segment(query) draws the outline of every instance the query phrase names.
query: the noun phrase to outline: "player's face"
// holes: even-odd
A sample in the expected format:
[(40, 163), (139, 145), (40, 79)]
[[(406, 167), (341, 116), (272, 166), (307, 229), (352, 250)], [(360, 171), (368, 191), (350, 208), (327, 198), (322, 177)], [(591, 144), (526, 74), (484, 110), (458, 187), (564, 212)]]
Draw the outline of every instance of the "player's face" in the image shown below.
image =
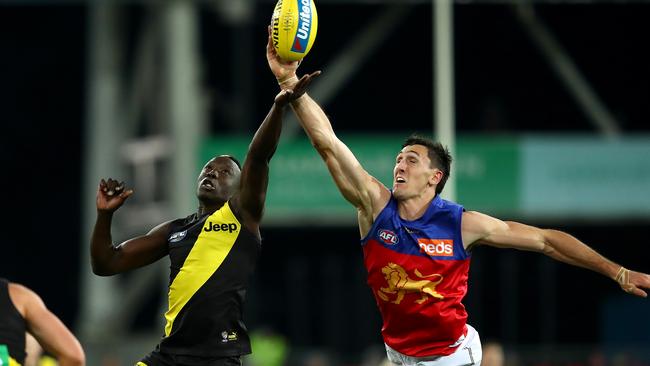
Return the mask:
[(431, 168), (431, 162), (428, 156), (428, 150), (426, 146), (420, 145), (411, 145), (403, 148), (397, 156), (394, 170), (393, 191), (394, 195), (398, 200), (412, 198), (423, 194), (428, 189), (434, 188), (438, 181), (437, 177), (440, 171), (436, 168)]
[(198, 178), (197, 185), (197, 196), (199, 200), (214, 203), (225, 202), (235, 193), (238, 188), (240, 176), (240, 171), (237, 165), (228, 157), (219, 156), (212, 159), (204, 166)]

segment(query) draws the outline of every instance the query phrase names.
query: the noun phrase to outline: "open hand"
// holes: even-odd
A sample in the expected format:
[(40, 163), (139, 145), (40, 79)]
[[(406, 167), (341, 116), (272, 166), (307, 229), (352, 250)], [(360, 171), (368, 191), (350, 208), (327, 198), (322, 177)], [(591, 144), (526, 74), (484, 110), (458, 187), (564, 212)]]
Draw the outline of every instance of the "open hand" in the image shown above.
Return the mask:
[(315, 73), (303, 75), (293, 87), (292, 89), (287, 89), (283, 90), (275, 97), (275, 101), (276, 105), (282, 107), (295, 100), (301, 97), (307, 90), (312, 81), (321, 74), (321, 71), (316, 71)]
[(127, 198), (133, 194), (133, 190), (131, 189), (126, 190), (124, 182), (119, 182), (111, 178), (106, 179), (101, 179), (98, 189), (96, 203), (98, 211), (114, 212), (116, 210), (124, 203)]

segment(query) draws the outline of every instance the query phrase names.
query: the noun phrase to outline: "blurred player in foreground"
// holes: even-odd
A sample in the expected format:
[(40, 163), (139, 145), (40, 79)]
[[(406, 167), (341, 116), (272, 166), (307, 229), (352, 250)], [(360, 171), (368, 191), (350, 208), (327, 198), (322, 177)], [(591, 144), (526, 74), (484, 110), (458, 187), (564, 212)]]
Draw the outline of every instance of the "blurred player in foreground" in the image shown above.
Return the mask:
[[(290, 103), (309, 139), (323, 159), (343, 197), (357, 209), (358, 222), (368, 280), (383, 320), (382, 333), (388, 357), (393, 364), (434, 366), (479, 365), (482, 357), (481, 345), (477, 331), (466, 322), (467, 314), (461, 302), (466, 293), (471, 252), (480, 245), (540, 252), (562, 262), (596, 271), (617, 282), (624, 291), (642, 297), (648, 296), (641, 288), (650, 288), (650, 276), (629, 270), (605, 258), (569, 234), (554, 230), (546, 230), (510, 221), (503, 221), (475, 211), (467, 211), (460, 205), (439, 197), (449, 176), (452, 158), (445, 147), (425, 138), (413, 136), (405, 141), (395, 160), (392, 189), (388, 188), (365, 171), (348, 147), (337, 138), (327, 117), (316, 102), (306, 94)], [(278, 57), (269, 38), (267, 57), (270, 68), (282, 89), (292, 88), (298, 81), (295, 73), (299, 62), (285, 62)]]
[(26, 333), (32, 335), (46, 351), (56, 358), (60, 366), (76, 366), (85, 365), (85, 355), (79, 342), (67, 327), (53, 313), (49, 311), (40, 297), (32, 290), (22, 285), (10, 282), (4, 278), (0, 278), (0, 365), (17, 366), (24, 364), (26, 356)]

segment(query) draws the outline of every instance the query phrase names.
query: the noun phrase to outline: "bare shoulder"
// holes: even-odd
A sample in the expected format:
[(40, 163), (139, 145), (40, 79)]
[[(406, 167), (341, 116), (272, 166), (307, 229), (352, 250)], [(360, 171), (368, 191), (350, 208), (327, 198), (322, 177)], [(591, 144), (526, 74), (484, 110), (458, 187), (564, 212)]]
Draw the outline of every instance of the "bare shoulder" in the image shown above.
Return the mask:
[(228, 202), (229, 206), (236, 219), (240, 221), (241, 225), (244, 227), (261, 241), (260, 226), (261, 217), (250, 214), (250, 212), (242, 208), (241, 199), (240, 195), (236, 193)]
[(367, 203), (367, 206), (357, 208), (358, 212), (357, 213), (358, 222), (361, 238), (365, 237), (370, 230), (375, 220), (386, 206), (390, 200), (391, 194), (390, 190), (374, 177), (370, 176), (372, 182), (371, 187), (368, 193)]
[(38, 296), (34, 291), (23, 285), (12, 281), (9, 285), (9, 292), (12, 299), (20, 299), (20, 300), (38, 297)]
[(373, 221), (385, 207), (388, 203), (391, 197), (391, 191), (380, 181), (374, 177), (371, 176), (372, 182), (375, 183), (371, 186), (375, 189), (373, 189), (370, 195), (372, 207), (372, 215)]
[(170, 220), (159, 224), (150, 230), (147, 235), (154, 235), (159, 234), (166, 235), (169, 231), (171, 223), (176, 220)]
[(489, 236), (493, 231), (500, 229), (506, 229), (507, 225), (505, 222), (477, 211), (466, 211), (462, 213), (461, 228), (463, 243), (465, 248), (467, 248)]
[(464, 211), (462, 215), (462, 221), (461, 219), (462, 228), (463, 232), (471, 232), (482, 231), (483, 227), (486, 226), (486, 222), (490, 218), (489, 216), (477, 211)]
[(29, 306), (35, 305), (42, 304), (42, 300), (34, 291), (23, 285), (16, 283), (11, 282), (8, 287), (9, 291), (9, 295), (12, 301), (22, 316), (25, 316), (27, 310)]
[(479, 226), (489, 226), (501, 221), (498, 219), (478, 211), (471, 211), (467, 210), (469, 211), (464, 211), (462, 215), (462, 219), (463, 223), (467, 223), (469, 225), (474, 226), (478, 225)]

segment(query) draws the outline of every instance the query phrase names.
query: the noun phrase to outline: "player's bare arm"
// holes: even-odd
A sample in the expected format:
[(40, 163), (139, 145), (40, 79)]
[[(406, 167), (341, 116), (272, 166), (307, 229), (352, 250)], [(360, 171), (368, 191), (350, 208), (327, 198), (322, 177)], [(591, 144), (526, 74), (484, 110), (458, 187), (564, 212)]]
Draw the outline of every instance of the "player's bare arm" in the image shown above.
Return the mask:
[(282, 119), (285, 107), (292, 101), (302, 95), (307, 89), (313, 79), (316, 75), (306, 75), (294, 85), (294, 89), (283, 90), (276, 96), (272, 107), (255, 134), (252, 140), (242, 168), (240, 184), (240, 195), (233, 200), (235, 205), (240, 204), (244, 223), (248, 229), (260, 237), (259, 230), (259, 224), (262, 218), (264, 205), (268, 184), (269, 163), (277, 148), (282, 128)]
[(33, 336), (28, 332), (26, 332), (25, 337), (25, 348), (26, 356), (24, 362), (24, 366), (37, 366), (40, 359), (43, 353), (43, 348)]
[(503, 221), (478, 212), (468, 211), (463, 214), (462, 221), (462, 236), (466, 249), (474, 244), (484, 244), (501, 248), (510, 248), (543, 253), (559, 261), (588, 269), (602, 274), (618, 282), (622, 289), (632, 294), (642, 297), (647, 297), (647, 293), (641, 288), (650, 289), (650, 275), (628, 270), (624, 267), (604, 257), (576, 238), (561, 231), (549, 229), (543, 229), (510, 221)]
[(301, 125), (310, 139), (312, 144), (326, 163), (330, 172), (343, 196), (356, 207), (368, 213), (374, 213), (374, 204), (380, 196), (382, 191), (386, 192), (386, 200), (377, 209), (377, 213), (385, 204), (389, 196), (388, 190), (378, 181), (369, 174), (363, 167), (351, 151), (336, 135), (329, 120), (317, 103), (308, 96), (304, 96), (291, 104), (297, 115)]
[(112, 243), (111, 228), (113, 213), (122, 206), (126, 199), (133, 194), (132, 190), (126, 189), (124, 183), (110, 178), (100, 182), (97, 194), (97, 218), (91, 238), (91, 264), (94, 273), (101, 276), (108, 276), (144, 266), (154, 262), (167, 255), (167, 245), (168, 223), (160, 224), (145, 235), (128, 240), (116, 246)]
[(390, 192), (384, 185), (365, 170), (351, 151), (335, 134), (329, 120), (317, 103), (311, 99), (307, 94), (291, 104), (303, 128), (310, 139), (312, 144), (325, 162), (331, 175), (344, 198), (357, 208), (361, 237), (365, 236), (377, 216), (390, 199)]
[[(306, 94), (290, 103), (308, 137), (325, 162), (339, 190), (347, 201), (354, 205), (358, 211), (361, 236), (365, 236), (369, 230), (375, 218), (390, 198), (390, 192), (383, 184), (366, 172), (349, 148), (335, 135), (329, 120), (318, 104)], [(294, 76), (299, 62), (285, 62), (278, 57), (273, 47), (269, 36), (269, 41), (267, 45), (267, 58), (270, 68), (283, 89), (293, 88), (298, 79)], [(319, 75), (320, 71), (311, 75)]]
[(294, 86), (298, 81), (296, 74), (297, 69), (301, 61), (295, 61), (291, 62), (283, 60), (278, 56), (277, 52), (273, 46), (271, 25), (267, 26), (268, 37), (266, 51), (266, 55), (269, 66), (272, 72), (276, 78), (280, 86), (283, 90), (288, 89), (293, 89)]
[(85, 356), (82, 348), (78, 341), (66, 326), (54, 314), (49, 311), (40, 297), (31, 290), (21, 285), (12, 283), (9, 287), (10, 296), (26, 322), (28, 332), (33, 335), (40, 344), (45, 350), (56, 358), (60, 366), (79, 366), (85, 364)]

